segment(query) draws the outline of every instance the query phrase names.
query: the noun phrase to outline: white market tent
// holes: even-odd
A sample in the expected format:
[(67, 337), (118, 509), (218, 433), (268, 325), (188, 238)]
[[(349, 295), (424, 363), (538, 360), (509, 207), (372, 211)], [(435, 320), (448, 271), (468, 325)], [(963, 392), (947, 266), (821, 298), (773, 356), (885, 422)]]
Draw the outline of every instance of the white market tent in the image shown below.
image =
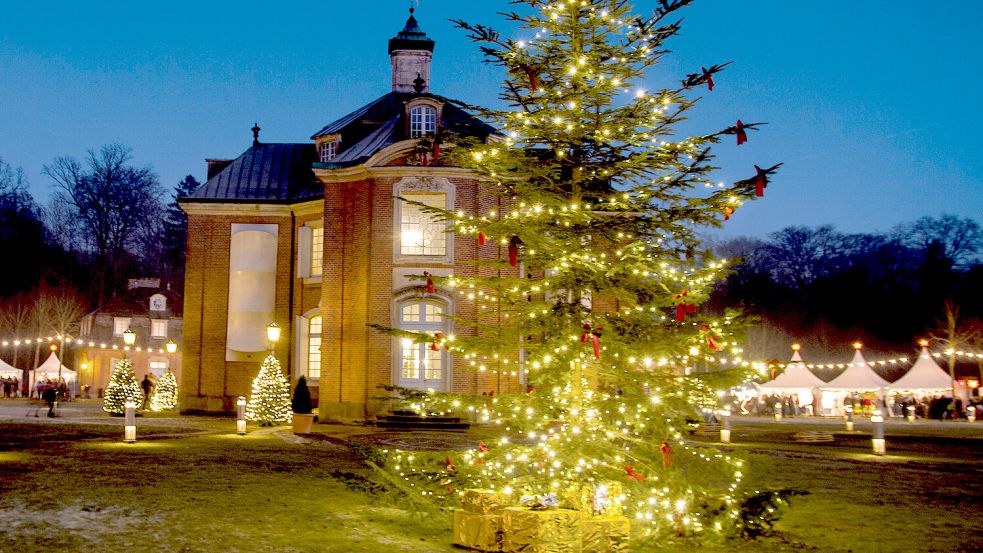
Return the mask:
[(61, 364), (56, 354), (53, 351), (48, 358), (40, 365), (35, 369), (30, 372), (31, 385), (33, 389), (34, 384), (41, 376), (45, 376), (50, 380), (57, 380), (59, 376), (59, 366), (61, 370), (60, 376), (70, 385), (76, 381), (76, 372)]
[(769, 391), (798, 391), (803, 389), (807, 389), (823, 387), (827, 385), (825, 381), (816, 376), (807, 368), (798, 351), (795, 351), (790, 364), (786, 366), (785, 371), (773, 380), (761, 385), (760, 387)]
[(8, 364), (0, 358), (0, 378), (8, 378), (12, 377), (17, 379), (19, 382), (23, 377), (23, 371)]
[(852, 360), (845, 371), (831, 381), (822, 386), (825, 390), (867, 391), (875, 391), (890, 386), (889, 382), (874, 371), (866, 362), (858, 346)]
[[(923, 346), (917, 360), (907, 373), (889, 386), (890, 389), (926, 393), (934, 393), (951, 392), (952, 382), (950, 375), (933, 360), (926, 347)], [(966, 397), (966, 390), (957, 384), (956, 395)]]

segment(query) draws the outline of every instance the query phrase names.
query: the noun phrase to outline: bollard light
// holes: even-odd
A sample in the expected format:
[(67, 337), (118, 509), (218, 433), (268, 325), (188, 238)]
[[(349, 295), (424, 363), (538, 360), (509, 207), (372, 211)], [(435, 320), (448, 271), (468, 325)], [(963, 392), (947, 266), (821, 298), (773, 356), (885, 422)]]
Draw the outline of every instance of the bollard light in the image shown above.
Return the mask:
[(777, 401), (774, 405), (774, 417), (776, 422), (780, 422), (782, 419), (782, 403)]
[(136, 403), (128, 398), (124, 404), (124, 442), (128, 443), (132, 443), (136, 441), (136, 432), (135, 415)]
[(730, 443), (731, 430), (730, 427), (730, 419), (731, 413), (729, 408), (728, 408), (721, 411), (722, 419), (722, 424), (720, 432), (720, 441), (723, 443)]
[(967, 420), (970, 422), (975, 422), (976, 418), (976, 407), (971, 405), (967, 408)]
[(852, 432), (854, 430), (853, 411), (852, 406), (848, 405), (845, 408), (845, 413), (844, 415), (846, 431)]
[(239, 435), (246, 435), (246, 422), (245, 418), (246, 400), (244, 396), (238, 396), (236, 404), (236, 430)]
[(881, 410), (875, 410), (871, 418), (871, 422), (873, 426), (872, 442), (873, 452), (878, 455), (884, 455), (886, 451), (886, 447), (884, 435), (884, 419), (883, 419)]
[(910, 423), (914, 422), (915, 418), (915, 405), (909, 405), (906, 409), (906, 420)]

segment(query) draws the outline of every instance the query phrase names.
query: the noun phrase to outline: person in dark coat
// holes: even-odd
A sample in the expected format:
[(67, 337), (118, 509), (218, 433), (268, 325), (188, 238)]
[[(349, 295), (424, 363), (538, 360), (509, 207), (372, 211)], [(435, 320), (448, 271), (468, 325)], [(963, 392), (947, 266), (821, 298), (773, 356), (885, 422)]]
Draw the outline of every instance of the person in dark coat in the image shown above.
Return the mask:
[(144, 399), (142, 408), (146, 410), (149, 399), (151, 391), (153, 387), (153, 383), (150, 379), (148, 373), (141, 382), (141, 386), (144, 393)]

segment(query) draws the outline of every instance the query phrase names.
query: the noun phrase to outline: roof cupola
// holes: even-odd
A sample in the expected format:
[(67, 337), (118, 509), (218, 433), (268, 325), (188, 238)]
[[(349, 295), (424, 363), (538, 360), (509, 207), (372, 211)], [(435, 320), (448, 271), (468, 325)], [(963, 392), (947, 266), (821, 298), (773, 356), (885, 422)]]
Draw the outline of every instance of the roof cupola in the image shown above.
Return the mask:
[(388, 51), (391, 57), (392, 71), (392, 91), (397, 92), (424, 93), (430, 91), (430, 68), (435, 42), (427, 37), (425, 33), (421, 30), (414, 16), (414, 9), (410, 8), (410, 14), (402, 31), (388, 41)]

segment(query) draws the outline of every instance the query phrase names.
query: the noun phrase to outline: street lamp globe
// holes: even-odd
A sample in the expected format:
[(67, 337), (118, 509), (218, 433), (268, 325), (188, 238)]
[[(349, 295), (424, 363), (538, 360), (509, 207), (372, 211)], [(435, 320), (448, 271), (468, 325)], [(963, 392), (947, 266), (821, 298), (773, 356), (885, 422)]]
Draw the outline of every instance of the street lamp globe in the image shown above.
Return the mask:
[(167, 353), (172, 354), (176, 352), (177, 348), (177, 343), (172, 340), (167, 340), (169, 341), (165, 344), (165, 348), (167, 352)]
[(124, 342), (127, 346), (131, 346), (135, 344), (136, 338), (136, 333), (131, 330), (129, 328), (121, 334)]
[(279, 340), (281, 333), (281, 329), (274, 321), (271, 324), (267, 326), (267, 336), (270, 342), (275, 343)]

